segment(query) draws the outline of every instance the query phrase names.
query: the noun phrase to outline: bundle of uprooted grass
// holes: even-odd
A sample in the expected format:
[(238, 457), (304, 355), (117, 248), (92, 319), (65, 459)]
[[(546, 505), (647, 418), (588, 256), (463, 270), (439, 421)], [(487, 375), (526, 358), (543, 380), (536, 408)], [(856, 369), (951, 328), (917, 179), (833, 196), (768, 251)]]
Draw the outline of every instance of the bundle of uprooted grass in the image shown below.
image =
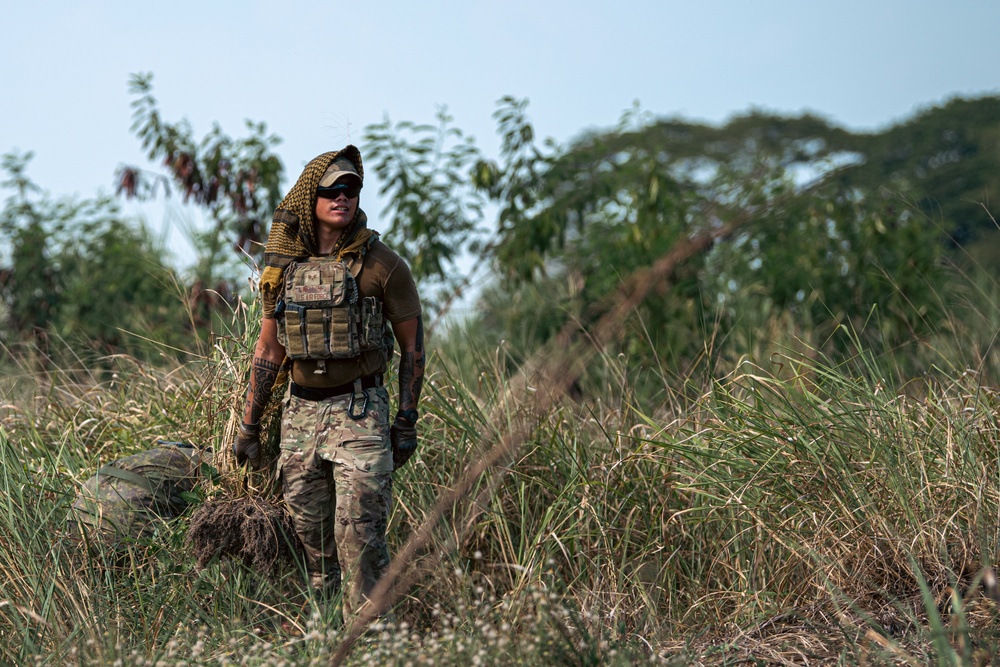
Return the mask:
[(199, 567), (203, 568), (216, 557), (237, 559), (256, 571), (277, 574), (280, 564), (294, 562), (302, 553), (302, 547), (294, 531), (290, 518), (282, 505), (276, 500), (265, 497), (242, 496), (228, 499), (216, 499), (207, 501), (193, 513), (187, 538), (188, 544), (193, 550)]

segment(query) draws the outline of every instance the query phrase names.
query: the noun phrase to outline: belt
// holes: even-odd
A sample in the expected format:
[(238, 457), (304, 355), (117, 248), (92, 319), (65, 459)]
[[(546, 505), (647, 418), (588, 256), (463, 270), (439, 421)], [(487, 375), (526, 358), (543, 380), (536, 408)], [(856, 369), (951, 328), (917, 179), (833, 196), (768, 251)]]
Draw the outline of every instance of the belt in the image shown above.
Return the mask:
[[(314, 401), (319, 401), (334, 397), (353, 393), (354, 389), (354, 382), (345, 383), (340, 385), (329, 387), (306, 387), (291, 381), (290, 388), (291, 395), (305, 400)], [(382, 379), (380, 375), (370, 375), (360, 378), (361, 386), (364, 390), (382, 385)]]

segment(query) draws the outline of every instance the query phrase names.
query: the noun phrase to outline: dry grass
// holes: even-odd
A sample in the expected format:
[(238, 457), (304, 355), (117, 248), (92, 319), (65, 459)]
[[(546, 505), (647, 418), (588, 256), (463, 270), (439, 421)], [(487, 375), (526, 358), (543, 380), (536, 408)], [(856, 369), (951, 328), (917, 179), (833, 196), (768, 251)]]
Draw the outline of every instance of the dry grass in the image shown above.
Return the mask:
[[(413, 576), (394, 606), (396, 624), (383, 630), (392, 640), (361, 639), (344, 660), (351, 664), (455, 664), (541, 664), (630, 664), (639, 659), (662, 663), (720, 665), (756, 660), (774, 664), (917, 664), (982, 660), (997, 653), (996, 605), (979, 576), (995, 556), (1000, 488), (997, 484), (997, 394), (979, 385), (974, 373), (953, 382), (927, 383), (923, 395), (895, 394), (860, 373), (816, 363), (799, 378), (778, 377), (752, 365), (719, 381), (681, 411), (674, 396), (648, 407), (611, 391), (582, 403), (565, 402), (517, 411), (502, 370), (493, 367), (492, 391), (472, 391), (450, 377), (441, 359), (429, 385), (421, 453), (399, 478), (390, 533), (394, 555)], [(84, 476), (95, 450), (109, 456), (152, 434), (169, 435), (164, 422), (149, 424), (162, 398), (162, 376), (150, 372), (52, 394), (60, 399), (8, 413), (4, 423), (4, 488), (10, 489), (0, 552), (0, 629), (10, 662), (37, 653), (46, 661), (97, 659), (135, 664), (185, 654), (191, 664), (327, 664), (331, 648), (349, 637), (321, 600), (292, 601), (281, 594), (284, 580), (299, 574), (287, 565), (278, 506), (255, 497), (247, 482), (266, 490), (268, 481), (229, 472), (202, 490), (203, 504), (144, 547), (143, 557), (108, 581), (94, 568), (43, 596), (47, 558), (68, 572), (69, 555), (51, 551), (44, 534), (57, 525), (74, 478)], [(462, 487), (469, 462), (482, 461), (483, 434), (524, 436), (524, 447)], [(228, 407), (217, 397), (183, 405), (187, 415), (215, 409), (215, 430), (225, 430)], [(444, 490), (466, 489), (445, 513), (434, 509)], [(422, 530), (425, 549), (408, 557), (402, 542)], [(185, 389), (172, 389), (166, 396), (199, 396), (194, 373)], [(96, 615), (118, 628), (110, 636), (92, 622)], [(248, 573), (273, 571), (273, 585)], [(216, 555), (230, 556), (238, 567), (218, 565)], [(168, 374), (177, 387), (190, 370)], [(59, 433), (52, 416), (68, 417)]]

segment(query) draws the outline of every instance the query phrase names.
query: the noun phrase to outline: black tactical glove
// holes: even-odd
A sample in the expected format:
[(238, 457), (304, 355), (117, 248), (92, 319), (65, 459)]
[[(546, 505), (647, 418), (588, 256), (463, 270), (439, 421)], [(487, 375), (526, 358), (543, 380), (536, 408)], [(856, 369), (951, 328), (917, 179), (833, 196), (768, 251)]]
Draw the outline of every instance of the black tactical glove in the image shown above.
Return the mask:
[(402, 415), (398, 414), (393, 425), (390, 426), (390, 437), (393, 455), (394, 469), (397, 470), (405, 464), (415, 451), (417, 446), (417, 432), (415, 426), (415, 419), (411, 422)]
[(248, 460), (253, 470), (259, 470), (261, 463), (260, 450), (259, 425), (241, 423), (238, 430), (238, 435), (232, 446), (236, 459), (238, 465), (245, 465)]

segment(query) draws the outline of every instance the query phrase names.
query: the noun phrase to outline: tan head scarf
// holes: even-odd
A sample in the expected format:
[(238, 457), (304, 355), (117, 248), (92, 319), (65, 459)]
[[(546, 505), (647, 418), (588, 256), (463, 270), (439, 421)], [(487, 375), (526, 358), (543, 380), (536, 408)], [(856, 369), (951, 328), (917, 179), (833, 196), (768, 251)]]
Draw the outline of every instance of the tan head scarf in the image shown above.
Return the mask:
[[(352, 162), (363, 180), (364, 174), (360, 152), (354, 145), (349, 145), (342, 150), (329, 152), (318, 156), (307, 164), (298, 180), (275, 211), (264, 255), (264, 268), (260, 281), (265, 317), (273, 317), (275, 305), (281, 289), (284, 270), (294, 259), (318, 255), (315, 227), (316, 190), (320, 180), (332, 162), (339, 157), (346, 158)], [(338, 259), (353, 253), (363, 257), (371, 243), (378, 237), (377, 233), (367, 228), (367, 217), (359, 207), (354, 219), (341, 235), (331, 254)]]

